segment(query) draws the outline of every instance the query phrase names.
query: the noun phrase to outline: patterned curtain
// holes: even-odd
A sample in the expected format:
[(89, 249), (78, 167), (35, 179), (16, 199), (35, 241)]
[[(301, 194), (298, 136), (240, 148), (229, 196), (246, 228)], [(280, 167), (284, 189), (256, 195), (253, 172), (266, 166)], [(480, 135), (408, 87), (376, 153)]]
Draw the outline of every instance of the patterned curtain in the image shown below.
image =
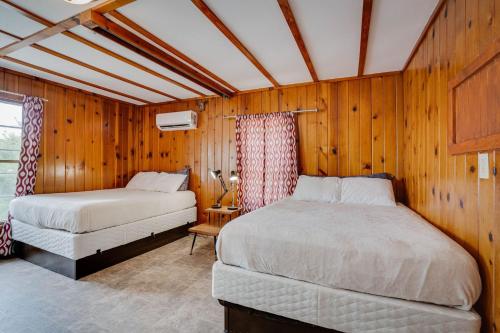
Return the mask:
[[(37, 97), (26, 96), (23, 100), (23, 116), (20, 161), (17, 176), (15, 197), (33, 194), (36, 181), (37, 161), (39, 154), (39, 149), (42, 129), (43, 109), (43, 101)], [(11, 254), (12, 237), (11, 218), (10, 213), (7, 220), (0, 231), (0, 256), (6, 256)]]
[(240, 178), (238, 197), (243, 213), (249, 212), (272, 203), (292, 194), (297, 182), (298, 172), (295, 120), (293, 114), (289, 113), (278, 113), (243, 115), (237, 117), (236, 124), (236, 134), (237, 168)]

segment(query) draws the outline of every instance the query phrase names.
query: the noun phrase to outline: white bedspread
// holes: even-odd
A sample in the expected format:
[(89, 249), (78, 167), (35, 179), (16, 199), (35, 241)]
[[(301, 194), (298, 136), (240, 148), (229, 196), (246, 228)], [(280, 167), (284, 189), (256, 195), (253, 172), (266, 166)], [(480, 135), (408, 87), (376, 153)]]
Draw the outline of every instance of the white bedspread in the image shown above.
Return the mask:
[(106, 190), (24, 196), (14, 199), (10, 204), (9, 209), (14, 219), (39, 227), (64, 230), (74, 233), (84, 233), (133, 222), (189, 208), (195, 206), (196, 202), (194, 193), (190, 191), (180, 191), (173, 193), (167, 193), (148, 191), (121, 189)]
[(377, 295), (457, 307), (469, 310), (481, 293), (481, 283), (477, 264), (471, 255), (451, 239), (409, 209), (401, 205), (394, 207), (336, 204), (299, 201), (286, 199), (279, 202), (240, 217), (227, 224), (221, 231), (217, 243), (218, 258), (225, 264), (238, 266), (249, 270), (292, 278), (334, 288), (344, 289)]

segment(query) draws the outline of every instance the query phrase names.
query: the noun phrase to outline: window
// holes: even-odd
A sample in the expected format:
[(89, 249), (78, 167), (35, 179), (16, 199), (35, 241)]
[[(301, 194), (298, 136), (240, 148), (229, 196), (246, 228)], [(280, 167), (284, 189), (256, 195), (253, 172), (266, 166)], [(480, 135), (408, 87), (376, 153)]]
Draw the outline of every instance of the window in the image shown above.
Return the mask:
[(8, 103), (0, 101), (0, 220), (7, 220), (9, 202), (13, 199), (15, 192), (16, 179), (21, 145), (22, 107), (18, 104)]

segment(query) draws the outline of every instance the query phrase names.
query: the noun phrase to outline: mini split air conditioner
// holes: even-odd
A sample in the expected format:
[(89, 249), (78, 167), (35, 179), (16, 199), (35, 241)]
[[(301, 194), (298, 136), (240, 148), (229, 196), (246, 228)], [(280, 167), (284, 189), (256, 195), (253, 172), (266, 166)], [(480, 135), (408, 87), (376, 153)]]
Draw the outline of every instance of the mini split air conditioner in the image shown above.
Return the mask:
[(162, 131), (188, 130), (192, 129), (196, 129), (197, 125), (197, 114), (195, 111), (190, 110), (186, 111), (158, 114), (156, 116), (156, 126)]

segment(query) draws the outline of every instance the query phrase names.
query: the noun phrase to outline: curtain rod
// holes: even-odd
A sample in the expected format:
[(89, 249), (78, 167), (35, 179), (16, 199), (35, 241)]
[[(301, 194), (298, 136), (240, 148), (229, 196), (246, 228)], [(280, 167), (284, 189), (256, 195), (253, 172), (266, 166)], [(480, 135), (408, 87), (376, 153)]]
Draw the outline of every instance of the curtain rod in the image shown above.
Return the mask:
[[(27, 95), (23, 94), (12, 92), (5, 90), (1, 90), (0, 88), (0, 93), (4, 93), (13, 95), (17, 96), (24, 97)], [(46, 102), (48, 102), (48, 100), (44, 98), (40, 97), (38, 97), (42, 100)]]
[[(283, 112), (300, 113), (316, 112), (320, 111), (316, 108), (312, 109), (306, 109), (290, 111), (281, 111)], [(235, 119), (238, 117), (236, 116), (224, 116), (223, 119)]]

